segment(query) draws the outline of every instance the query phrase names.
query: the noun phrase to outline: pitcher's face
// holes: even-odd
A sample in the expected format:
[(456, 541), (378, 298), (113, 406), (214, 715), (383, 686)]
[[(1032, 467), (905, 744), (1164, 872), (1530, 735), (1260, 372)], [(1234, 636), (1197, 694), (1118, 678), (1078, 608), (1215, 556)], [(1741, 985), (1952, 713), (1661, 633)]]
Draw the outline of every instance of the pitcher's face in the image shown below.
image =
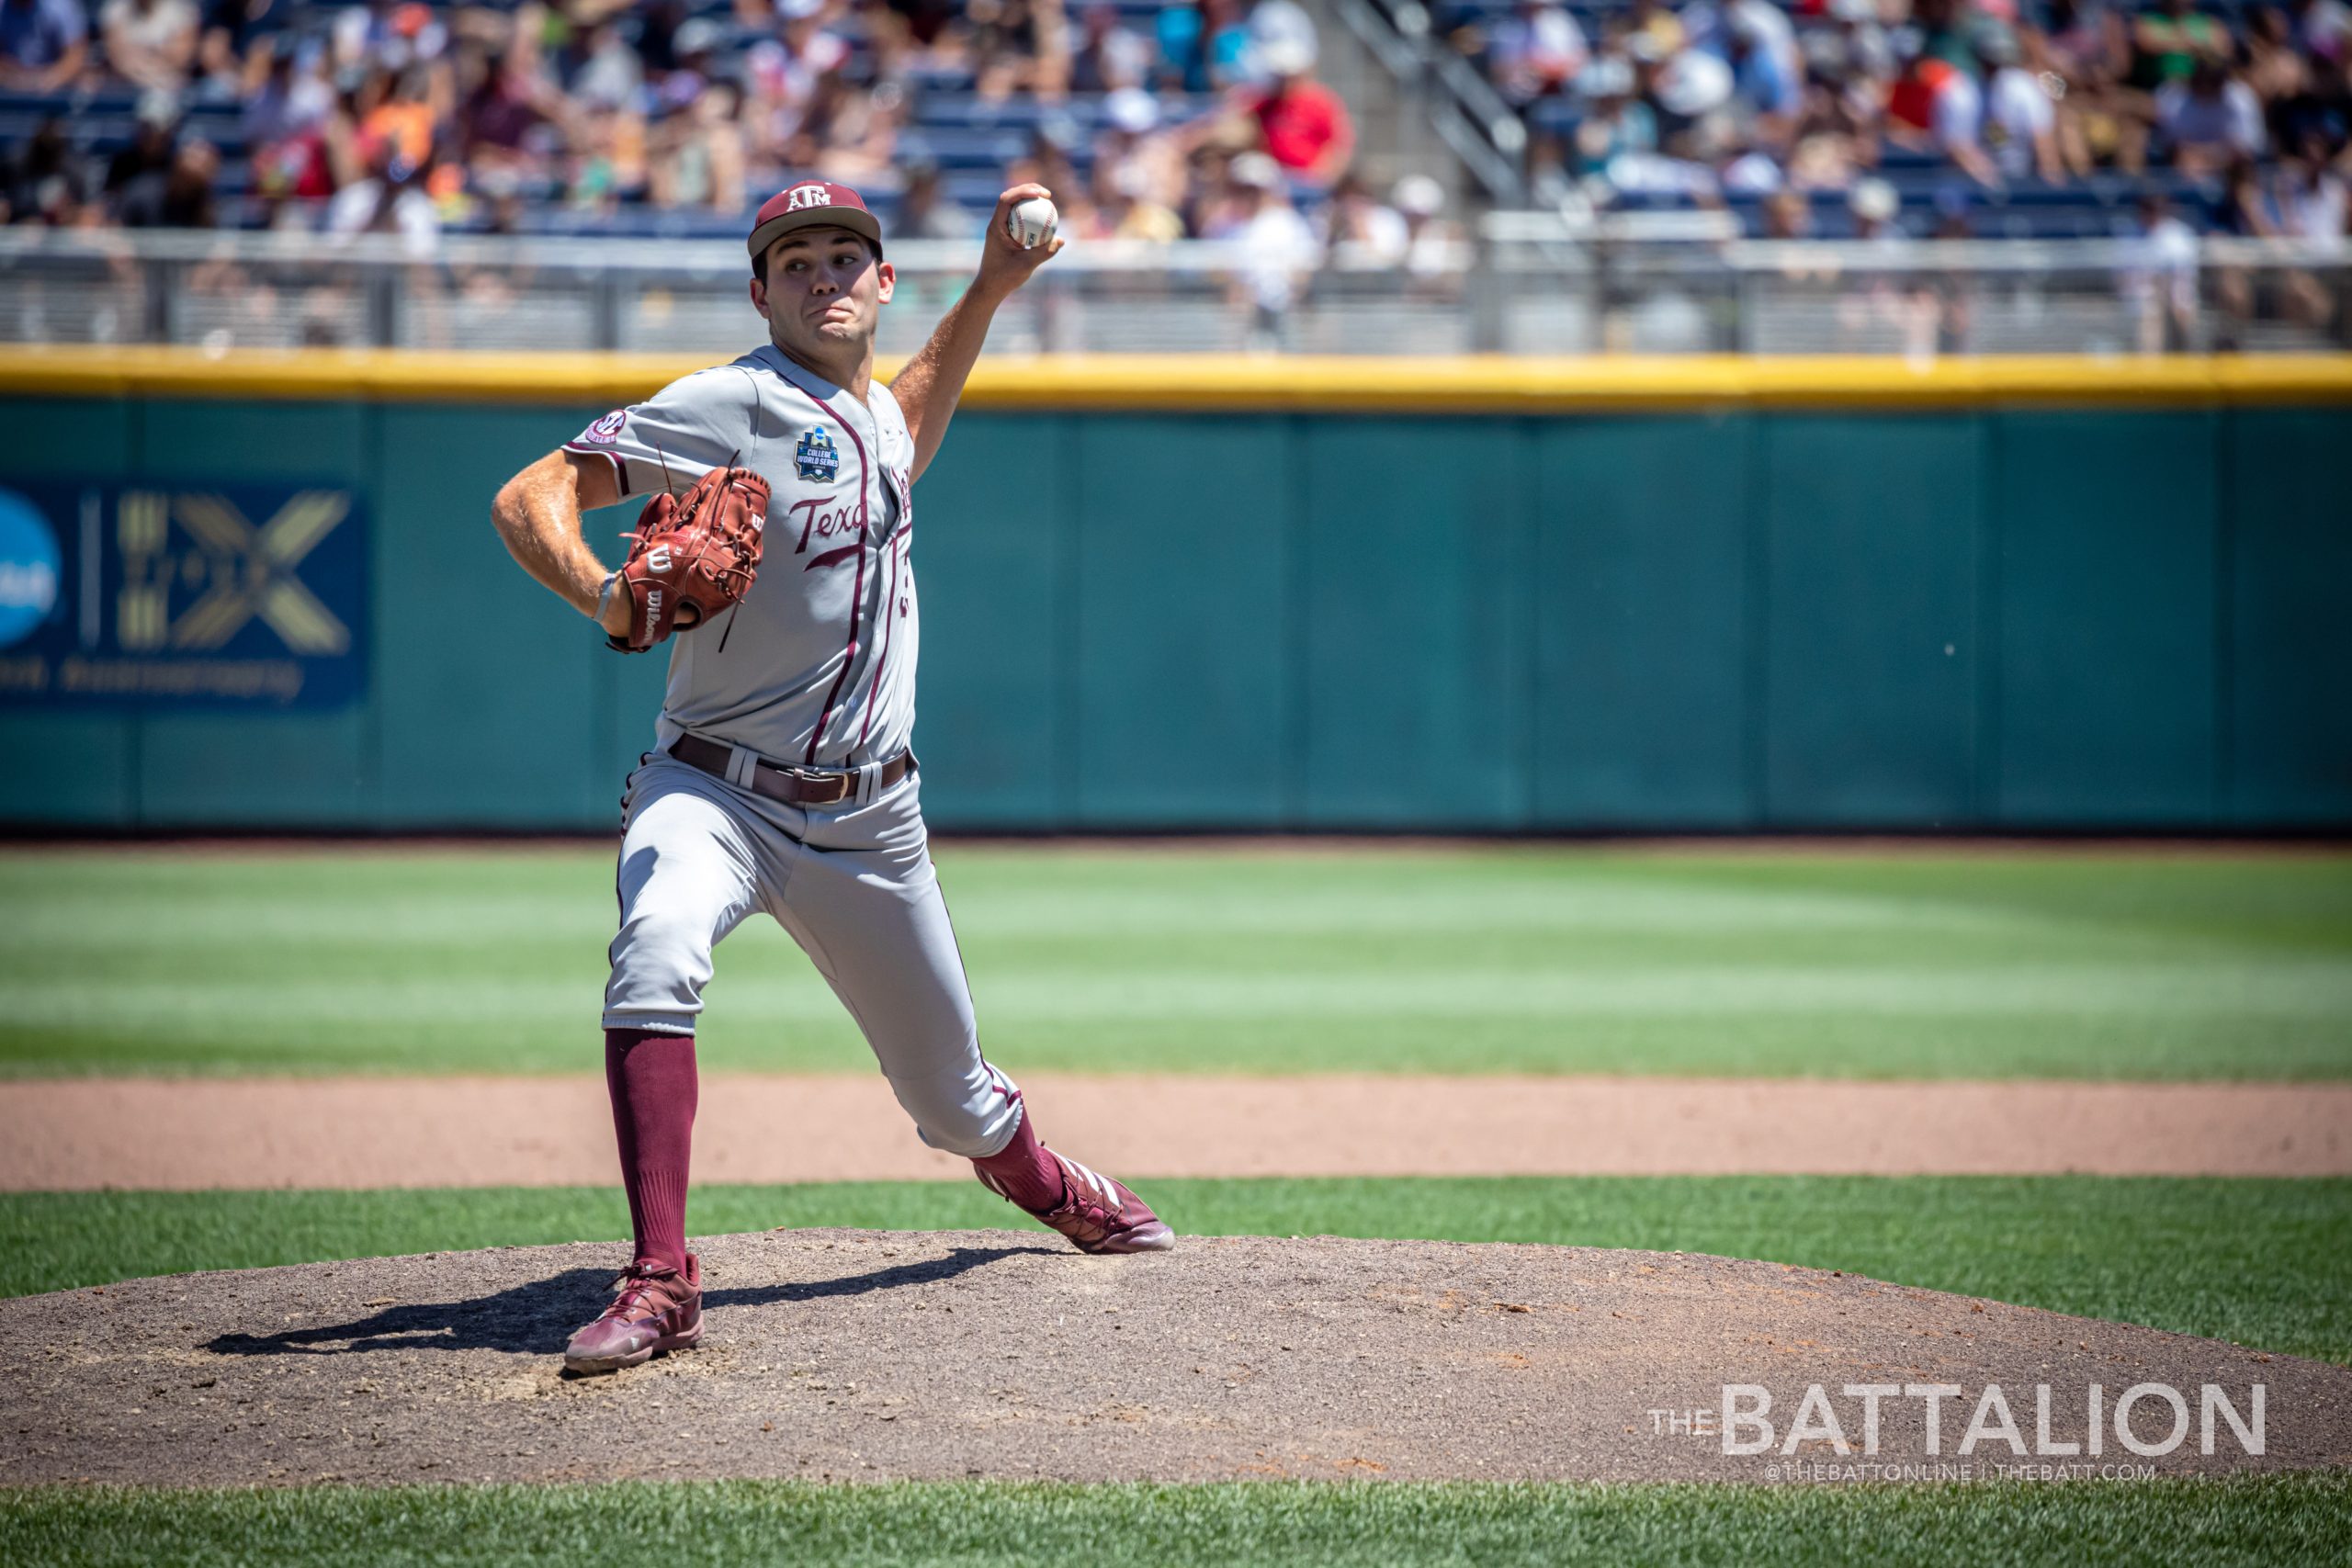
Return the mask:
[(877, 326), (879, 308), (891, 298), (895, 276), (891, 265), (877, 258), (867, 240), (845, 229), (816, 227), (793, 231), (774, 242), (765, 256), (765, 282), (754, 278), (750, 286), (752, 304), (770, 322), (771, 337), (777, 346), (798, 356), (831, 359), (845, 352), (861, 353), (871, 344)]

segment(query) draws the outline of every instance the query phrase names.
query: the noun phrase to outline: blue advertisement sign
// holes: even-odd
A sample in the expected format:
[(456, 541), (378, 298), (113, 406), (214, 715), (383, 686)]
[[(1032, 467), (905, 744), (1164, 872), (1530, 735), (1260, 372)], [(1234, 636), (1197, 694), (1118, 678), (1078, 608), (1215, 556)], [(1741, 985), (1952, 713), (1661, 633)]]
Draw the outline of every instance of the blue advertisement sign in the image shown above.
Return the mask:
[(348, 489), (280, 484), (206, 486), (50, 483), (0, 484), (0, 703), (20, 705), (196, 705), (269, 710), (333, 708), (360, 699), (367, 688), (368, 540), (359, 499)]

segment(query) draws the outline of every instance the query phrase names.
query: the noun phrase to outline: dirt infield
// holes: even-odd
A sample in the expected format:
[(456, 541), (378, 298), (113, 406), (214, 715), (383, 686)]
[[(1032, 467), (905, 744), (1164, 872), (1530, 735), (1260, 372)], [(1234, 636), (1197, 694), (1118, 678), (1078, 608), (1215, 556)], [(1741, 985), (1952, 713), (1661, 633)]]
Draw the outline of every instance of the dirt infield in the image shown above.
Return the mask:
[[(1255, 1476), (1784, 1480), (1792, 1460), (1846, 1465), (2132, 1464), (2167, 1474), (2352, 1461), (2352, 1370), (2195, 1338), (1777, 1265), (1674, 1254), (1417, 1241), (1189, 1237), (1170, 1255), (1092, 1259), (1023, 1233), (797, 1231), (716, 1238), (706, 1244), (709, 1337), (704, 1348), (602, 1380), (568, 1380), (551, 1351), (599, 1306), (615, 1248), (579, 1244), (151, 1280), (0, 1303), (0, 1348), (16, 1433), (0, 1450), (0, 1483), (72, 1481), (192, 1483), (749, 1476), (1200, 1480)], [(1690, 1412), (1722, 1412), (1726, 1383), (1770, 1393), (1770, 1451), (1736, 1455)], [(1863, 1402), (1847, 1385), (1900, 1385), (1879, 1401), (1876, 1453), (1866, 1453)], [(2178, 1447), (2148, 1456), (2126, 1451), (2112, 1413), (2128, 1397), (2132, 1440), (2156, 1448), (2182, 1423)], [(2263, 1388), (2258, 1442), (2238, 1438), (2206, 1383), (2254, 1430), (2255, 1384)], [(1837, 1438), (1805, 1404), (1820, 1383)], [(2096, 1384), (2103, 1453), (2086, 1445)], [(1908, 1384), (1951, 1386), (1936, 1412)], [(2126, 1393), (2146, 1383), (2181, 1392), (2184, 1416), (2160, 1393)]]
[[(1057, 1145), (1134, 1177), (1664, 1174), (2133, 1174), (2303, 1176), (2352, 1174), (2352, 1085), (1993, 1083), (1554, 1077), (1035, 1076), (1024, 1087)], [(602, 1078), (89, 1079), (0, 1082), (0, 1190), (160, 1190), (603, 1184), (614, 1179), (613, 1136)], [(729, 1182), (968, 1178), (968, 1166), (922, 1145), (877, 1077), (712, 1075), (705, 1077), (695, 1154), (698, 1179)]]

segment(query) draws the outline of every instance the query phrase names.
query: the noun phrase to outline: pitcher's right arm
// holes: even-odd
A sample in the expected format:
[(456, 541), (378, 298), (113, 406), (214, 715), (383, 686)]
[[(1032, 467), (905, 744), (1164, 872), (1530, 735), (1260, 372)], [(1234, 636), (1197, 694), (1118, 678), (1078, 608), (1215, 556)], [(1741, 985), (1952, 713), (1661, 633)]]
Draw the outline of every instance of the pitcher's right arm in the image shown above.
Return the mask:
[(613, 635), (627, 634), (629, 603), (616, 594), (599, 602), (611, 573), (582, 537), (582, 513), (616, 503), (621, 497), (614, 464), (600, 454), (586, 455), (557, 449), (519, 472), (502, 488), (492, 503), (492, 518), (503, 543), (520, 565), (533, 577)]

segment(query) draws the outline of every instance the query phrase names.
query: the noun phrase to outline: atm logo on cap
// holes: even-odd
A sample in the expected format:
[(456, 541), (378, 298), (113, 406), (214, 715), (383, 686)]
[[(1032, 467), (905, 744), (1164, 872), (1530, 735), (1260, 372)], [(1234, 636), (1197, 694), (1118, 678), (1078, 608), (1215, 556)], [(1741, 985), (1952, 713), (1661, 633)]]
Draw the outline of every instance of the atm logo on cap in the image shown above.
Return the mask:
[(834, 205), (830, 187), (823, 183), (809, 183), (793, 187), (786, 193), (786, 211), (792, 211)]

